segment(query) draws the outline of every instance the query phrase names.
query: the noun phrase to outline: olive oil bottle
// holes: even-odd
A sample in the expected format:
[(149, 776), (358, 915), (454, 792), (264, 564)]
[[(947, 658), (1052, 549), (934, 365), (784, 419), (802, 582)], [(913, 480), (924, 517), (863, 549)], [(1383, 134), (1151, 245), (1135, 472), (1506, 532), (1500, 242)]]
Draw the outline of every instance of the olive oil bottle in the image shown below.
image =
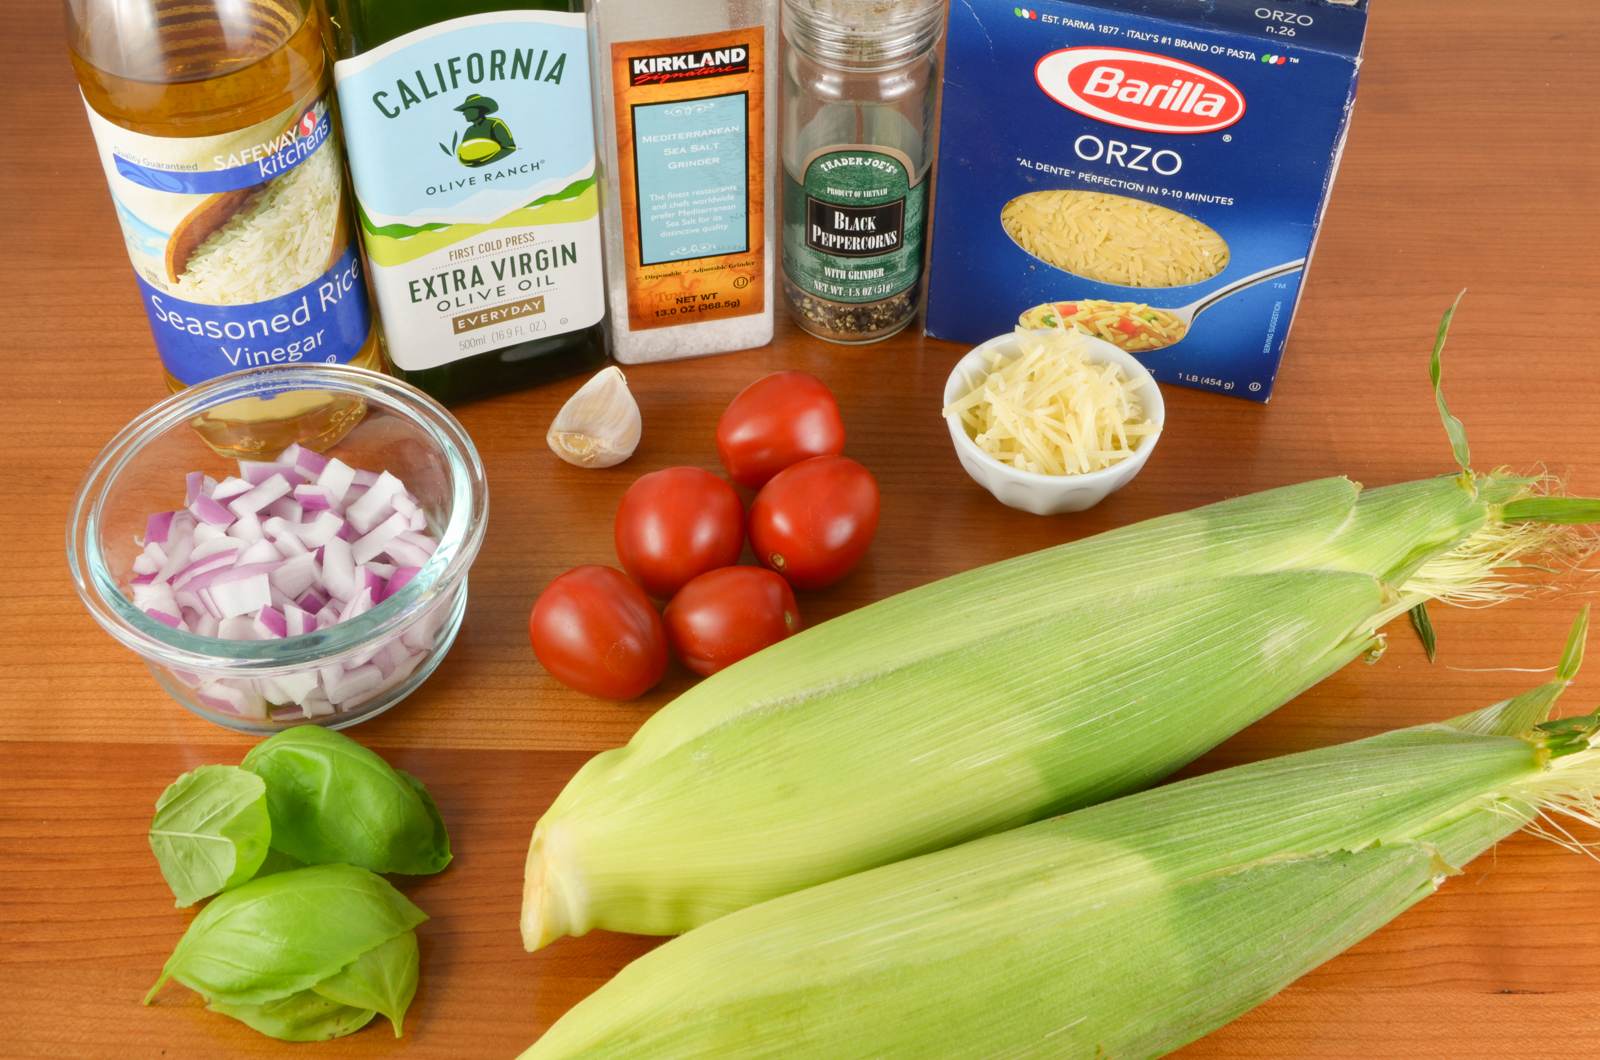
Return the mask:
[(362, 234), (382, 321), (386, 348), (397, 375), (446, 401), (474, 398), (594, 368), (605, 359), (604, 298), (586, 25), (580, 4), (557, 0), (330, 0), (337, 54), (335, 74)]
[[(323, 22), (312, 0), (65, 0), (71, 56), (169, 389), (175, 391), (227, 372), (270, 364), (342, 362), (378, 368), (382, 357), (352, 229), (343, 162), (334, 121)], [(316, 392), (231, 402), (196, 421), (195, 426), (213, 447), (231, 456), (276, 453), (294, 440), (322, 447), (340, 438), (365, 412), (360, 401)]]

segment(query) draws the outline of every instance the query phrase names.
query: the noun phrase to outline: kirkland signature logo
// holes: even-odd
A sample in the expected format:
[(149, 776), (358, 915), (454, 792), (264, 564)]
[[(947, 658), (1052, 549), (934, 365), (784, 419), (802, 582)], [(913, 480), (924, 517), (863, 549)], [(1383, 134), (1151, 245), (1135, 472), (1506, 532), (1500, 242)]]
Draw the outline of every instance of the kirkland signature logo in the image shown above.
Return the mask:
[(733, 46), (704, 51), (672, 53), (632, 58), (629, 63), (630, 86), (660, 84), (727, 75), (748, 73), (750, 69), (748, 45)]
[(1041, 57), (1034, 74), (1041, 90), (1066, 108), (1102, 122), (1143, 131), (1178, 134), (1212, 133), (1232, 125), (1242, 117), (1246, 108), (1244, 97), (1231, 82), (1201, 67), (1166, 56), (1120, 48), (1090, 46), (1061, 49)]

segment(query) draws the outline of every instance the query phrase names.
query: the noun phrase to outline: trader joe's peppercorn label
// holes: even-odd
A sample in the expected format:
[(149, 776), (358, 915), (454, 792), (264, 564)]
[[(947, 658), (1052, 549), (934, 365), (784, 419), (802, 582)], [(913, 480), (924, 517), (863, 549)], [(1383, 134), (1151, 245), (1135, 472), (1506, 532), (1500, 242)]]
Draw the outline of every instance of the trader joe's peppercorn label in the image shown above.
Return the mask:
[(873, 302), (902, 293), (915, 285), (921, 273), (926, 204), (926, 173), (912, 173), (908, 158), (900, 152), (840, 145), (814, 155), (806, 162), (802, 180), (785, 174), (785, 211), (784, 268), (789, 281), (809, 294), (829, 300), (856, 303)]

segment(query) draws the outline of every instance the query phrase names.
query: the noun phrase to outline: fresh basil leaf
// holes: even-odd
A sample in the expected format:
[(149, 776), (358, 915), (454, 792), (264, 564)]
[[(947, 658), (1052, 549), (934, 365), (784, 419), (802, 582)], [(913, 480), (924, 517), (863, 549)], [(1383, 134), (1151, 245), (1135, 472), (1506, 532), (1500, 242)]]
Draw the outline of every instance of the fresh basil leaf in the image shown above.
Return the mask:
[(441, 871), (450, 861), (448, 837), (437, 811), (419, 783), (406, 778), (376, 754), (345, 735), (308, 724), (280, 732), (253, 748), (241, 764), (266, 782), (273, 848), (309, 864), (346, 863), (382, 873), (427, 874)]
[(397, 774), (410, 785), (417, 795), (430, 819), (433, 829), (430, 849), (424, 854), (424, 859), (438, 866), (434, 871), (440, 871), (452, 861), (452, 853), (446, 827), (437, 805), (421, 780), (404, 770), (396, 770)]
[(323, 865), (283, 872), (251, 881), (214, 899), (194, 918), (145, 1000), (149, 1002), (170, 977), (214, 1001), (259, 1005), (305, 990), (356, 961), (361, 955), (418, 926), (427, 916), (385, 880), (363, 869), (345, 865)]
[(264, 781), (260, 777), (236, 767), (209, 764), (182, 775), (159, 797), (149, 833), (149, 844), (180, 908), (240, 884), (254, 876), (269, 850), (270, 826)]
[(278, 873), (306, 867), (304, 863), (279, 851), (269, 849), (266, 856), (257, 870), (253, 878), (259, 878)]
[(404, 1015), (415, 994), (418, 982), (419, 954), (415, 932), (407, 932), (367, 952), (346, 968), (315, 985), (313, 991), (330, 1001), (355, 1008), (372, 1009), (385, 1015), (393, 1026), (395, 1037), (401, 1037)]
[(208, 1003), (208, 1008), (241, 1021), (260, 1033), (285, 1041), (299, 1042), (328, 1040), (353, 1033), (371, 1021), (377, 1013), (372, 1009), (362, 1009), (332, 1001), (309, 989), (263, 1004), (246, 1004), (215, 1000)]

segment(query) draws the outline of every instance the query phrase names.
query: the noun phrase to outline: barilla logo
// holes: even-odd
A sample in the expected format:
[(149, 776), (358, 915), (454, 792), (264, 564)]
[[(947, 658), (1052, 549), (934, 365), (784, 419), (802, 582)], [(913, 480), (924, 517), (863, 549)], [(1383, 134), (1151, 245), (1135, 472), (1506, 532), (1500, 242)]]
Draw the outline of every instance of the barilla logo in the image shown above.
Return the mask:
[(1085, 116), (1114, 125), (1144, 131), (1177, 134), (1198, 134), (1218, 131), (1236, 123), (1247, 109), (1242, 93), (1229, 81), (1199, 66), (1163, 55), (1110, 47), (1084, 46), (1061, 49), (1044, 55), (1035, 66), (1035, 78), (1041, 89), (1057, 103)]

